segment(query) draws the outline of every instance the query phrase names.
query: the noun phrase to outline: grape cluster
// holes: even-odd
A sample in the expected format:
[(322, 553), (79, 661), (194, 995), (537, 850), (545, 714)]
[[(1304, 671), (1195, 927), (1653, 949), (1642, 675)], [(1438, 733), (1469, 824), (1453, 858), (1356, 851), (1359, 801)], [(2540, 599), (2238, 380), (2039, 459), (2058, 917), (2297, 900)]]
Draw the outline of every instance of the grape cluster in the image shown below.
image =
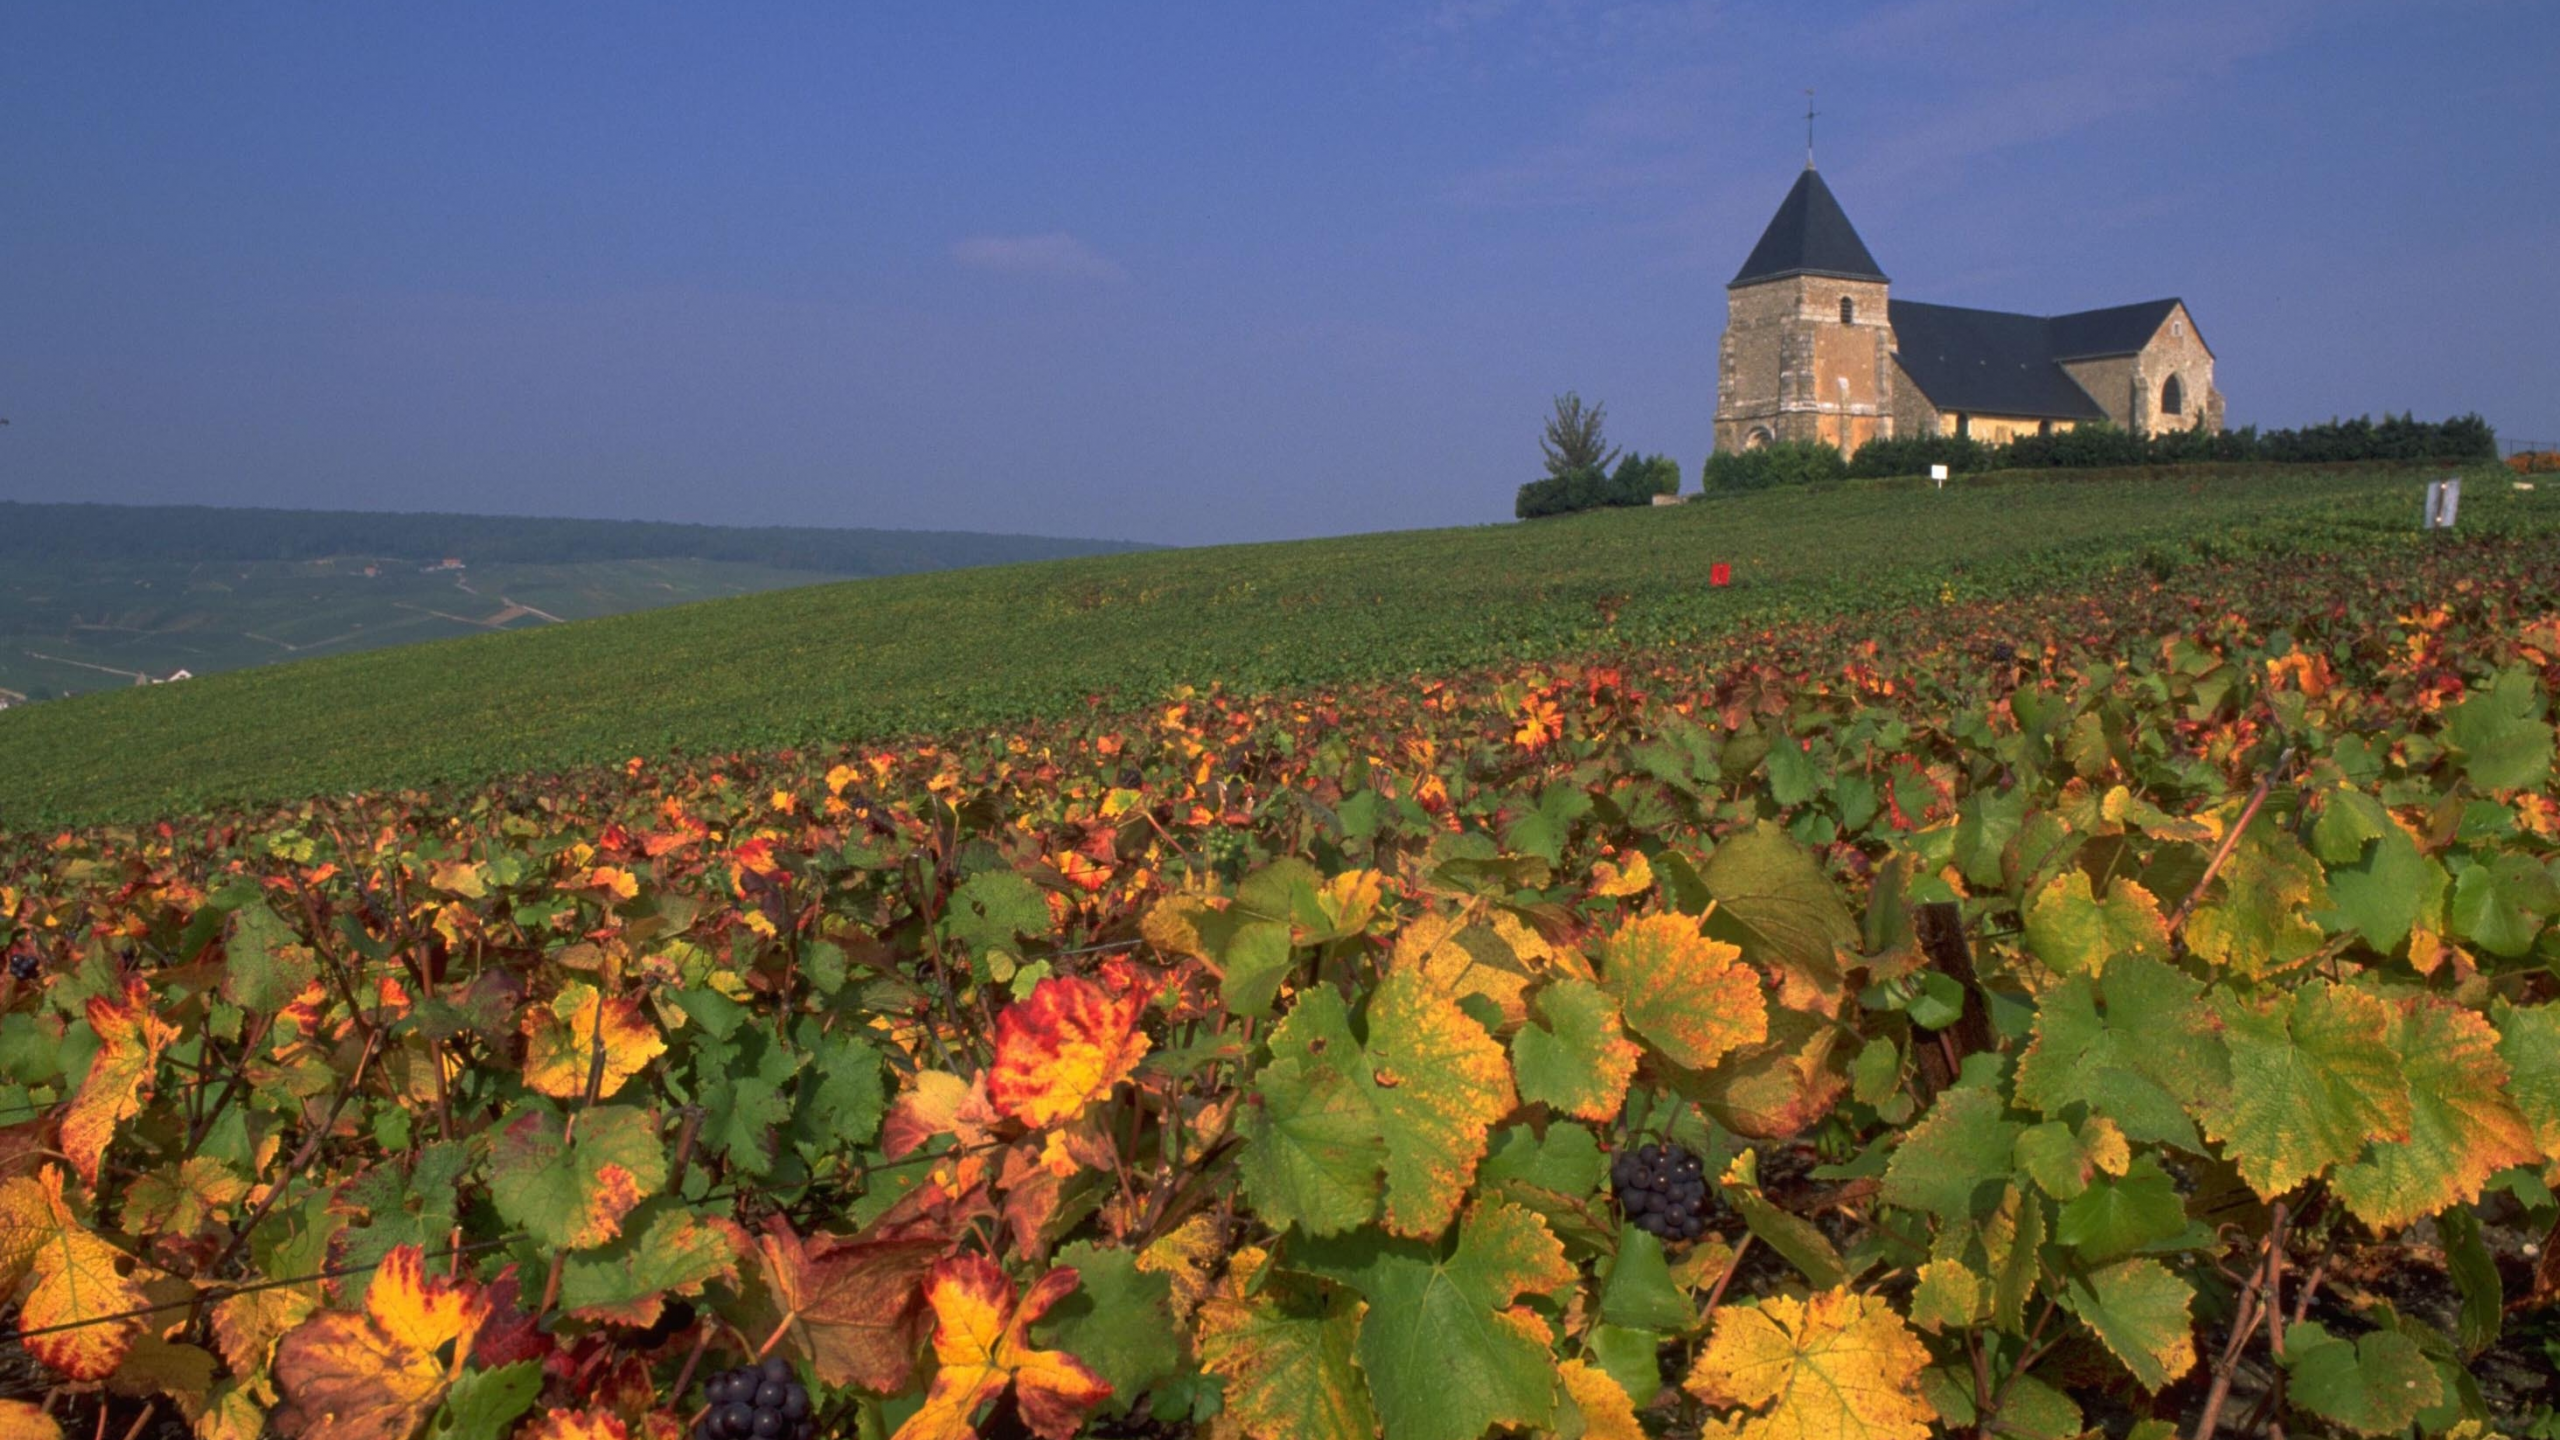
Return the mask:
[(811, 1440), (818, 1432), (807, 1389), (795, 1379), (789, 1363), (779, 1357), (770, 1358), (713, 1376), (704, 1387), (708, 1411), (691, 1432), (693, 1440)]
[(1704, 1232), (1708, 1206), (1708, 1189), (1700, 1159), (1678, 1145), (1653, 1143), (1619, 1152), (1612, 1164), (1612, 1186), (1629, 1222), (1666, 1242), (1696, 1239)]
[(35, 954), (24, 951), (18, 951), (10, 956), (8, 963), (9, 971), (12, 977), (22, 982), (35, 980), (40, 972), (40, 962)]

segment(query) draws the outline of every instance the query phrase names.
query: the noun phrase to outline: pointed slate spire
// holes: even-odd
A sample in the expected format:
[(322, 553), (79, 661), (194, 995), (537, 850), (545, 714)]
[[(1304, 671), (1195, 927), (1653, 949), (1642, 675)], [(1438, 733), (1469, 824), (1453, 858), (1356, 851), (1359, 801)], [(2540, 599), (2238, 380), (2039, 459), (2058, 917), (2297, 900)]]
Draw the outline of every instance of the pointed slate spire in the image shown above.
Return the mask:
[(1887, 280), (1817, 171), (1808, 165), (1786, 197), (1731, 285), (1809, 274), (1860, 280)]

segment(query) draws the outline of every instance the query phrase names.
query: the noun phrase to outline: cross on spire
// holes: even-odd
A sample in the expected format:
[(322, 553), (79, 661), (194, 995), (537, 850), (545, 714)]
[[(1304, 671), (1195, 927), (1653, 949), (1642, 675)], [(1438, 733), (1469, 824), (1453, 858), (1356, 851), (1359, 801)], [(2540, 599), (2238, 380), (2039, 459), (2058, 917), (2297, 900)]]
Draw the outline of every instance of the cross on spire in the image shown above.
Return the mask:
[(1818, 112), (1813, 107), (1814, 90), (1809, 88), (1804, 91), (1807, 97), (1808, 107), (1805, 115), (1807, 126), (1807, 140), (1806, 165), (1808, 169), (1814, 168), (1814, 120)]

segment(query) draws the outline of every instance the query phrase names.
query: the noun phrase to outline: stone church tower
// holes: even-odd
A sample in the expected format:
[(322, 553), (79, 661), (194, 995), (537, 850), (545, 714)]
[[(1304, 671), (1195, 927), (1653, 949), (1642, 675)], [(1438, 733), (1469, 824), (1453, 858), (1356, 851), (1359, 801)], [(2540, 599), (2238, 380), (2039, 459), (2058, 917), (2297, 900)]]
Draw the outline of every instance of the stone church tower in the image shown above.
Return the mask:
[(1868, 440), (1893, 435), (1893, 341), (1887, 281), (1819, 173), (1809, 163), (1728, 287), (1729, 320), (1720, 345), (1714, 444), (1718, 450), (1754, 448), (1774, 440), (1821, 440), (1851, 452)]

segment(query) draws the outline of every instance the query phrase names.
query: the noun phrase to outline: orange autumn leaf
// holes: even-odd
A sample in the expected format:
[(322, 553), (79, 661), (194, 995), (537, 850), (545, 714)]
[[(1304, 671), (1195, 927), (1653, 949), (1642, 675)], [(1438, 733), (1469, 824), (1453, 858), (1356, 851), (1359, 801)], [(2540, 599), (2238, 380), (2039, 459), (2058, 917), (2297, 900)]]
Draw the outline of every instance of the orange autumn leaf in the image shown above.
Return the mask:
[(595, 987), (582, 981), (569, 981), (550, 1004), (528, 1007), (520, 1026), (528, 1041), (524, 1077), (529, 1087), (554, 1099), (584, 1098), (596, 1049), (599, 1004), (602, 1008), (603, 1078), (598, 1098), (611, 1097), (636, 1073), (667, 1049), (656, 1026), (644, 1017), (636, 1000), (618, 997), (604, 1002)]
[(1151, 1044), (1136, 1026), (1146, 1000), (1135, 990), (1116, 997), (1094, 982), (1072, 976), (1042, 979), (1028, 998), (1006, 1009), (997, 1018), (995, 1059), (989, 1083), (990, 1096), (999, 1112), (1036, 1127), (1071, 1119), (1129, 1075)]
[(121, 1003), (96, 995), (87, 1001), (87, 1017), (101, 1044), (62, 1122), (62, 1148), (84, 1180), (93, 1187), (97, 1182), (100, 1164), (118, 1123), (138, 1114), (161, 1052), (179, 1033), (151, 1012), (149, 991), (139, 978), (128, 978)]
[(1075, 1269), (1053, 1268), (1014, 1302), (1013, 1287), (997, 1264), (981, 1256), (961, 1256), (936, 1265), (926, 1295), (937, 1322), (932, 1344), (940, 1365), (923, 1406), (898, 1430), (892, 1440), (975, 1440), (975, 1411), (1012, 1387), (1023, 1423), (1043, 1440), (1068, 1440), (1088, 1412), (1110, 1397), (1112, 1387), (1071, 1354), (1033, 1348), (1028, 1338), (1029, 1327), (1079, 1283)]
[(966, 1148), (984, 1144), (1001, 1118), (987, 1095), (986, 1076), (982, 1073), (973, 1082), (944, 1071), (919, 1071), (892, 1105), (883, 1123), (881, 1141), (888, 1159), (899, 1159), (934, 1137), (949, 1135)]
[(61, 1440), (62, 1433), (58, 1424), (42, 1407), (26, 1401), (14, 1400), (0, 1400), (0, 1440)]
[[(284, 1399), (272, 1418), (279, 1433), (294, 1440), (405, 1440), (440, 1401), (469, 1354), (473, 1340), (492, 1310), (487, 1295), (468, 1281), (426, 1278), (419, 1246), (394, 1247), (374, 1274), (361, 1312), (325, 1311), (283, 1336), (276, 1349), (275, 1374)], [(453, 1347), (450, 1360), (439, 1358), (446, 1345)]]
[(1840, 1287), (1799, 1300), (1783, 1296), (1718, 1309), (1708, 1342), (1683, 1387), (1712, 1408), (1739, 1411), (1714, 1423), (1719, 1433), (1751, 1440), (1927, 1440), (1936, 1411), (1919, 1386), (1931, 1355), (1884, 1299)]
[(149, 1303), (141, 1286), (119, 1269), (130, 1258), (89, 1231), (69, 1209), (63, 1194), (63, 1171), (48, 1164), (38, 1176), (20, 1176), (0, 1185), (0, 1289), (16, 1285), (22, 1277), (31, 1281), (17, 1323), (25, 1331), (72, 1327), (24, 1336), (23, 1345), (36, 1359), (67, 1378), (94, 1381), (112, 1373), (122, 1362), (141, 1328), (137, 1319), (103, 1319)]
[(876, 1393), (893, 1393), (907, 1386), (927, 1322), (922, 1290), (948, 1238), (929, 1229), (848, 1239), (821, 1235), (801, 1238), (778, 1216), (769, 1219), (757, 1245), (764, 1286), (782, 1312), (780, 1321), (792, 1350), (808, 1359), (818, 1379), (832, 1386), (856, 1385)]
[(1619, 1000), (1626, 1025), (1677, 1064), (1694, 1070), (1712, 1066), (1730, 1050), (1765, 1040), (1768, 1030), (1766, 1003), (1756, 974), (1741, 962), (1738, 947), (1701, 935), (1696, 917), (1658, 913), (1631, 920), (1605, 942), (1601, 967), (1602, 986)]

